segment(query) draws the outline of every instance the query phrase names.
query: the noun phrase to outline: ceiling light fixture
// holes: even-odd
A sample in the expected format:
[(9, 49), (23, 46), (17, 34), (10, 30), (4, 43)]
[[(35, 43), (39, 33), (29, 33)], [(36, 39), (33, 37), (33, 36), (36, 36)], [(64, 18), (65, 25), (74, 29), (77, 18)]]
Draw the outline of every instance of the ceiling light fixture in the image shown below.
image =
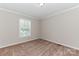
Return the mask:
[(40, 3), (40, 6), (43, 7), (44, 5), (44, 3)]

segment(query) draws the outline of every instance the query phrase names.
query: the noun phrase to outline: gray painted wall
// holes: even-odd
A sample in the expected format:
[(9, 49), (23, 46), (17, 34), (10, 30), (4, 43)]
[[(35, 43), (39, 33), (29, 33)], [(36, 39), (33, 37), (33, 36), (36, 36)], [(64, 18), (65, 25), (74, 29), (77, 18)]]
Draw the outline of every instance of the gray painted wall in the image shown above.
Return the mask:
[(72, 10), (71, 10), (61, 14), (54, 16), (51, 17), (47, 19), (42, 20), (42, 33), (41, 31), (42, 35), (42, 38), (50, 41), (58, 43), (64, 45), (75, 48), (79, 49), (79, 8), (77, 8)]
[[(36, 19), (27, 17), (13, 13), (5, 11), (0, 10), (0, 48), (12, 45), (24, 42), (28, 41), (39, 38), (40, 32), (39, 34), (40, 30), (39, 28), (40, 24), (39, 26), (40, 21)], [(32, 22), (31, 27), (31, 32), (32, 32), (30, 37), (27, 37), (23, 38), (19, 37), (19, 19), (23, 19), (22, 18), (27, 20), (27, 19), (31, 20), (31, 24)]]

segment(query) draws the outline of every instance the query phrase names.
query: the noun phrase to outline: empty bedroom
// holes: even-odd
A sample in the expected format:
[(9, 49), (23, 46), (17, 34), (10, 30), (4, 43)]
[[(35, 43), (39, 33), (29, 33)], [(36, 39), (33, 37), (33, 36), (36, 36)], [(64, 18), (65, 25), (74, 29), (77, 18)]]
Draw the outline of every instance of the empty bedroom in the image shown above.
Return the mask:
[(0, 3), (0, 56), (79, 56), (79, 3)]

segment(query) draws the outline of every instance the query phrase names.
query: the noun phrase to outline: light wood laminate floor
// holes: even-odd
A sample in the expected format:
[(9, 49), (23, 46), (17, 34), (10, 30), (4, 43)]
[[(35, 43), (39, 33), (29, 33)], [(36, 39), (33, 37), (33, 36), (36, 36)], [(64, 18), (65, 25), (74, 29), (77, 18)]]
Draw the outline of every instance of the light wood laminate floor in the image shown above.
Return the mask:
[(44, 40), (40, 39), (36, 39), (38, 40), (35, 40), (27, 42), (20, 44), (8, 47), (0, 49), (0, 56), (79, 56), (79, 51), (74, 49), (70, 48), (60, 45)]

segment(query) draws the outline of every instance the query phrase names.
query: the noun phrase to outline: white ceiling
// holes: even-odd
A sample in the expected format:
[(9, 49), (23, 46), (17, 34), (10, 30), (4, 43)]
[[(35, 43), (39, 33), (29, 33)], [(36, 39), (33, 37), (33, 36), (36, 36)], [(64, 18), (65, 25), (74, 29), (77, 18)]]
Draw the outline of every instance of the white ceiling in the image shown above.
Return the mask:
[(15, 11), (22, 13), (26, 15), (35, 17), (40, 18), (47, 17), (49, 15), (54, 14), (58, 12), (60, 12), (66, 9), (79, 5), (79, 4), (75, 3), (47, 3), (42, 7), (40, 7), (39, 3), (0, 3), (0, 8), (3, 8)]

